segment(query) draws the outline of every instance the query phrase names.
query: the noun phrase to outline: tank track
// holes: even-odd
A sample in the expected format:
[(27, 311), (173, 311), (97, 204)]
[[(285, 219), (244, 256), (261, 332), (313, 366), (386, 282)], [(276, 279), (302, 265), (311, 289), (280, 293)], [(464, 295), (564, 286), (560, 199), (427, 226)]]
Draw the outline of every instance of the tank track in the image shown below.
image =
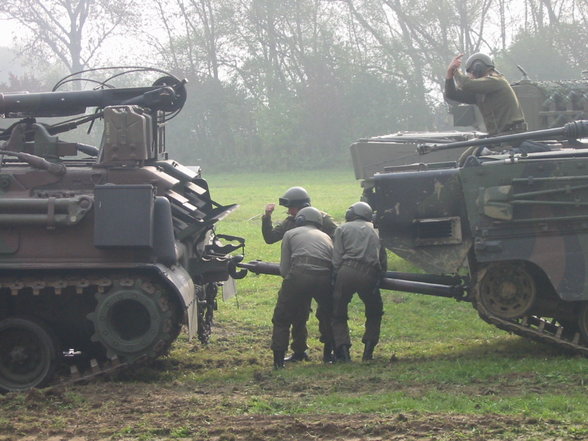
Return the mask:
[(490, 313), (484, 307), (482, 302), (476, 302), (475, 306), (481, 319), (490, 324), (495, 326), (500, 329), (538, 342), (554, 345), (566, 351), (588, 357), (588, 346), (583, 344), (578, 331), (574, 331), (571, 337), (565, 331), (564, 327), (555, 321), (549, 321), (543, 318), (531, 315), (515, 320), (510, 320), (504, 319)]
[(117, 357), (114, 357), (109, 360), (100, 363), (95, 359), (90, 360), (90, 368), (81, 373), (77, 366), (73, 365), (69, 367), (69, 373), (56, 376), (47, 386), (43, 387), (43, 389), (47, 389), (89, 381), (97, 377), (116, 373), (129, 366), (129, 364), (120, 362)]
[[(27, 293), (34, 296), (51, 295), (59, 296), (67, 290), (74, 290), (76, 295), (82, 295), (94, 299), (95, 295), (104, 293), (114, 282), (115, 278), (119, 280), (126, 280), (130, 283), (138, 277), (127, 274), (118, 273), (111, 273), (109, 277), (97, 277), (90, 275), (83, 275), (76, 277), (61, 277), (52, 276), (37, 278), (30, 277), (14, 278), (0, 278), (0, 289), (9, 289), (11, 297)], [(76, 357), (80, 353), (71, 352), (64, 352), (57, 372), (49, 382), (41, 388), (46, 389), (88, 381), (100, 376), (113, 374), (128, 367), (130, 363), (119, 360), (117, 356), (99, 356), (93, 353), (87, 358), (83, 359), (77, 364), (69, 364), (64, 361), (69, 357)], [(132, 364), (136, 365), (147, 360), (148, 356), (143, 356), (134, 360)]]

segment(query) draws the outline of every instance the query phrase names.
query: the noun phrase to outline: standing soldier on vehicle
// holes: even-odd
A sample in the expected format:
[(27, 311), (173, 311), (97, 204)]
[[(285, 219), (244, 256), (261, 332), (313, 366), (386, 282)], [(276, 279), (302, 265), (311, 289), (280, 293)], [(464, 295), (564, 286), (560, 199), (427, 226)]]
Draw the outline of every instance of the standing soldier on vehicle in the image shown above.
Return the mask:
[[(322, 339), (328, 342), (333, 342), (332, 332), (330, 324), (332, 304), (331, 283), (333, 243), (330, 237), (319, 229), (322, 225), (322, 214), (314, 207), (305, 207), (298, 212), (295, 218), (295, 228), (289, 230), (284, 234), (281, 249), (280, 272), (283, 278), (272, 320), (273, 326), (271, 349), (274, 357), (274, 369), (284, 368), (284, 356), (288, 346), (290, 327), (306, 330), (305, 325), (308, 318), (312, 297), (318, 302), (317, 314)], [(292, 341), (293, 354), (306, 354), (306, 334), (304, 340)], [(304, 346), (295, 346), (303, 342)]]
[(335, 233), (333, 257), (333, 268), (335, 279), (335, 284), (333, 296), (333, 331), (335, 342), (335, 353), (338, 361), (346, 362), (351, 360), (349, 349), (351, 345), (348, 323), (348, 306), (353, 296), (357, 292), (365, 306), (365, 330), (362, 341), (365, 345), (362, 360), (372, 360), (374, 348), (379, 342), (381, 319), (383, 312), (383, 304), (379, 288), (379, 282), (387, 267), (387, 257), (378, 235), (371, 222), (373, 213), (371, 208), (366, 202), (357, 202), (350, 206), (345, 215), (346, 223), (340, 226)]
[(514, 91), (505, 77), (496, 70), (493, 61), (488, 55), (481, 53), (475, 53), (468, 58), (465, 65), (466, 75), (460, 71), (463, 54), (457, 55), (449, 65), (446, 76), (444, 96), (448, 99), (467, 104), (474, 104), (480, 109), (488, 134), (492, 136), (525, 131), (526, 125), (522, 109)]
[[(279, 204), (287, 208), (287, 217), (281, 222), (274, 226), (272, 222), (272, 214), (275, 208), (275, 204), (271, 203), (266, 205), (264, 214), (262, 217), (262, 234), (264, 239), (267, 244), (272, 244), (281, 240), (286, 232), (295, 227), (295, 218), (300, 210), (311, 205), (311, 200), (307, 191), (302, 187), (297, 186), (289, 188), (279, 200)], [(306, 320), (294, 323), (292, 327), (292, 346), (294, 353), (284, 360), (290, 362), (305, 361), (309, 359), (306, 352), (307, 346), (307, 335)], [(332, 239), (337, 226), (330, 215), (324, 212), (320, 211), (321, 217), (321, 226), (318, 228), (325, 233)], [(326, 363), (332, 361), (334, 348), (332, 341), (328, 340), (324, 333), (321, 331), (320, 341), (324, 344), (323, 359)], [(321, 323), (321, 305), (318, 305), (316, 316), (319, 321), (319, 329), (323, 330), (330, 326), (330, 322), (326, 324)]]

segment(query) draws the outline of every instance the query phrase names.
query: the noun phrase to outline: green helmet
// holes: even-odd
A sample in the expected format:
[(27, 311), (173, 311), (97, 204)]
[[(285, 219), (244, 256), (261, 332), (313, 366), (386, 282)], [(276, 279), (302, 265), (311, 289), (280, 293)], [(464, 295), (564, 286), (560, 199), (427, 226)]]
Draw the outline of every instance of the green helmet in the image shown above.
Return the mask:
[(305, 225), (310, 223), (320, 228), (322, 225), (322, 220), (323, 220), (321, 212), (317, 209), (313, 207), (305, 207), (300, 210), (297, 214), (295, 218), (295, 222), (296, 226), (300, 226)]
[(466, 72), (471, 73), (476, 77), (480, 77), (484, 75), (488, 70), (494, 68), (494, 63), (492, 59), (487, 55), (482, 53), (475, 53), (468, 58), (465, 65)]
[(346, 221), (350, 221), (355, 220), (359, 218), (368, 221), (372, 221), (373, 211), (369, 204), (365, 202), (356, 202), (349, 207), (345, 215)]
[(279, 204), (288, 208), (293, 207), (298, 208), (302, 208), (310, 206), (310, 198), (307, 192), (304, 188), (300, 187), (292, 187), (285, 192), (285, 193), (279, 200)]

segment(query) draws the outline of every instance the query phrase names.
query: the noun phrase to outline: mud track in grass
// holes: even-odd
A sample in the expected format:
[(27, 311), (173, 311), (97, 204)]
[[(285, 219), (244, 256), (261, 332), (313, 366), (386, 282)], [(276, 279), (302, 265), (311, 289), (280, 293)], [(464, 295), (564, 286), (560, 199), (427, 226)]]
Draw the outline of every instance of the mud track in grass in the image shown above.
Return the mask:
[[(257, 413), (244, 413), (251, 396), (248, 391), (228, 387), (219, 389), (202, 387), (189, 390), (185, 384), (168, 384), (124, 383), (104, 381), (91, 384), (0, 396), (0, 441), (36, 441), (147, 440), (169, 440), (174, 439), (224, 441), (322, 440), (326, 441), (391, 440), (423, 441), (430, 440), (558, 440), (558, 436), (549, 436), (558, 432), (558, 422), (501, 415), (468, 415), (404, 412), (385, 415), (365, 414), (323, 414), (269, 415)], [(486, 386), (476, 390), (471, 389), (471, 393), (488, 393)], [(284, 398), (288, 391), (276, 392)]]

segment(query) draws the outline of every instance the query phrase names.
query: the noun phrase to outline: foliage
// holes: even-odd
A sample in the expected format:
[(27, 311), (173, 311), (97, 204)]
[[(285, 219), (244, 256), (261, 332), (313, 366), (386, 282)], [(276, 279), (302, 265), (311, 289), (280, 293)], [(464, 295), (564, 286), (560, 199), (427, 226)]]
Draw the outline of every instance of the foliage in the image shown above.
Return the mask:
[(19, 77), (12, 73), (9, 73), (7, 83), (0, 83), (0, 89), (7, 92), (18, 92), (22, 91), (37, 92), (44, 90), (44, 88), (40, 80), (33, 77), (29, 74), (26, 73)]
[[(584, 41), (588, 36), (588, 29), (585, 25), (575, 24), (562, 24), (543, 28), (540, 32), (522, 32), (518, 34), (516, 39), (508, 51), (508, 57), (513, 59), (525, 69), (532, 79), (550, 80), (569, 79), (579, 79), (582, 70), (587, 68), (585, 63), (588, 58), (588, 49), (583, 45), (578, 45), (577, 41)], [(537, 57), (537, 50), (540, 46), (542, 57)]]
[[(174, 156), (188, 163), (200, 162), (210, 169), (238, 165), (259, 170), (283, 170), (294, 167), (312, 168), (347, 164), (346, 148), (357, 138), (391, 133), (401, 130), (448, 130), (441, 94), (447, 64), (456, 53), (488, 52), (496, 59), (498, 68), (514, 81), (519, 79), (518, 63), (536, 80), (575, 79), (586, 69), (587, 49), (576, 42), (586, 40), (588, 16), (586, 0), (526, 0), (514, 3), (503, 0), (257, 0), (146, 0), (140, 4), (133, 0), (77, 0), (72, 2), (23, 0), (5, 0), (0, 16), (21, 23), (28, 32), (22, 32), (20, 49), (37, 61), (37, 71), (30, 77), (45, 83), (42, 73), (61, 65), (71, 71), (105, 62), (110, 43), (117, 34), (125, 49), (113, 51), (109, 60), (116, 64), (142, 63), (156, 65), (189, 80), (189, 101), (183, 113), (168, 132), (170, 149)], [(148, 54), (140, 53), (141, 47), (148, 47)]]
[(43, 63), (57, 61), (67, 68), (69, 72), (74, 73), (91, 66), (106, 41), (114, 35), (124, 25), (130, 25), (138, 5), (134, 0), (77, 0), (73, 1), (45, 0), (41, 2), (34, 0), (4, 0), (0, 13), (3, 18), (17, 21), (25, 31), (21, 36), (23, 52)]
[[(521, 64), (537, 79), (555, 79), (554, 66), (568, 66), (568, 71), (558, 68), (558, 74), (576, 78), (585, 59), (582, 49), (574, 49), (572, 36), (586, 33), (586, 14), (572, 14), (571, 10), (582, 11), (582, 5), (575, 3), (555, 9), (551, 3), (528, 0), (519, 8), (511, 7), (504, 1), (472, 0), (419, 1), (375, 0), (321, 2), (306, 0), (291, 0), (277, 3), (270, 0), (230, 2), (191, 2), (183, 0), (178, 15), (189, 25), (183, 34), (178, 28), (163, 47), (162, 55), (177, 54), (178, 44), (192, 48), (184, 53), (198, 78), (217, 77), (224, 92), (201, 104), (206, 115), (195, 124), (192, 151), (210, 167), (231, 166), (237, 162), (249, 168), (279, 170), (297, 167), (309, 169), (347, 163), (346, 149), (356, 138), (409, 130), (446, 129), (446, 118), (440, 114), (439, 98), (447, 63), (455, 53), (485, 51), (497, 57), (501, 68), (516, 80), (521, 76), (514, 64)], [(536, 53), (539, 46), (554, 49)], [(223, 101), (226, 112), (217, 112)], [(173, 67), (181, 68), (175, 55)]]

